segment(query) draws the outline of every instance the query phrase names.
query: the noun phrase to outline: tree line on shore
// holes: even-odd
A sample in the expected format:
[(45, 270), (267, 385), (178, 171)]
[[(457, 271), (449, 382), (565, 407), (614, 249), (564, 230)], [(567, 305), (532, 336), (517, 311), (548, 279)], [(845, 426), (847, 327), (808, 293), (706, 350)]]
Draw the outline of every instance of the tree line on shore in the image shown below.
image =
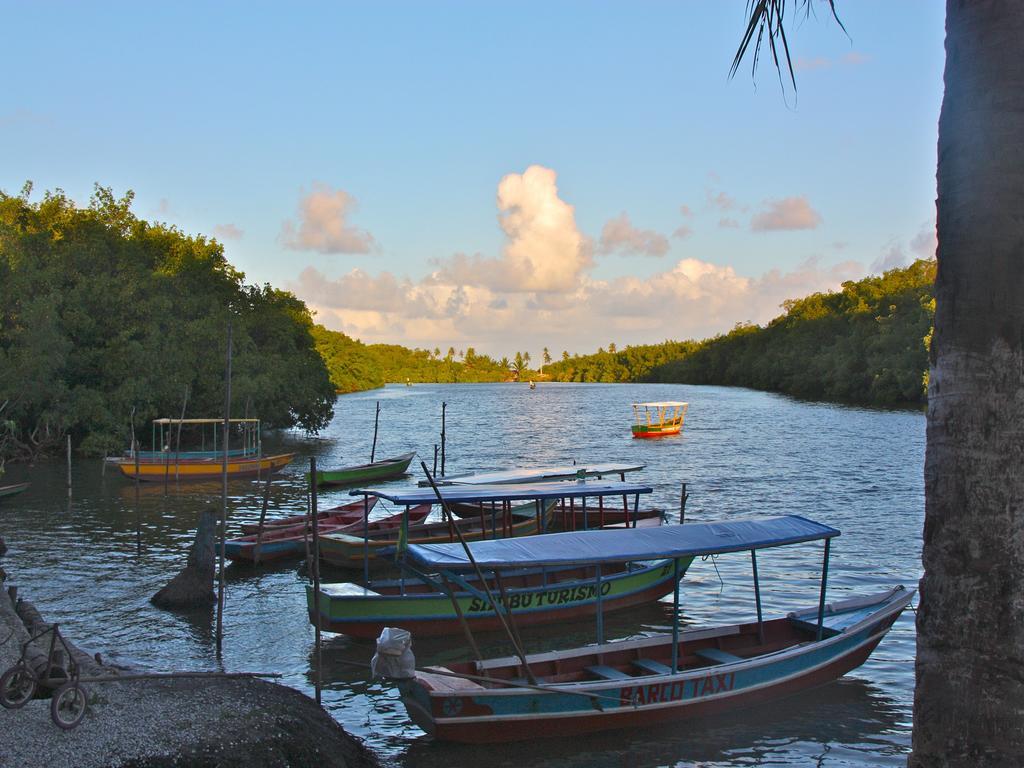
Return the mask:
[(840, 291), (817, 294), (784, 302), (784, 313), (764, 326), (740, 324), (731, 331), (706, 340), (631, 346), (618, 351), (613, 345), (594, 354), (565, 358), (544, 369), (556, 381), (630, 381), (733, 385), (783, 393), (798, 397), (877, 405), (922, 404), (926, 399), (928, 350), (935, 307), (933, 292), (935, 261), (919, 260), (907, 267), (843, 284)]
[(331, 421), (334, 393), (371, 389), (389, 383), (473, 383), (536, 379), (573, 382), (663, 382), (739, 385), (811, 398), (874, 404), (922, 403), (933, 308), (934, 261), (923, 261), (842, 286), (842, 290), (785, 302), (785, 313), (764, 326), (744, 325), (708, 340), (602, 348), (592, 355), (562, 355), (554, 361), (546, 347), (536, 368), (528, 351), (497, 359), (473, 349), (410, 349), (396, 344), (366, 344), (313, 323), (308, 307), (292, 294), (266, 285), (252, 285), (226, 260), (220, 243), (138, 218), (131, 212), (132, 192), (117, 200), (110, 189), (97, 186), (88, 206), (79, 207), (58, 189), (30, 203), (31, 184), (17, 196), (0, 193), (0, 458), (28, 458), (57, 449), (69, 434), (78, 450), (92, 454), (117, 453), (129, 445), (131, 424), (141, 436), (151, 418), (180, 413), (187, 397), (187, 415), (209, 416), (223, 413), (226, 330), (230, 318), (233, 337), (232, 416), (258, 415), (268, 428), (297, 426), (314, 433)]
[(226, 261), (222, 245), (200, 236), (187, 236), (174, 227), (142, 221), (131, 212), (132, 192), (117, 200), (110, 189), (97, 186), (89, 204), (80, 208), (60, 190), (46, 193), (39, 202), (30, 202), (30, 183), (17, 196), (0, 193), (0, 458), (29, 458), (58, 449), (69, 434), (78, 449), (91, 454), (117, 453), (129, 446), (131, 421), (140, 435), (147, 434), (150, 418), (180, 414), (187, 394), (187, 416), (207, 416), (223, 414), (227, 326), (230, 318), (233, 338), (232, 416), (258, 415), (268, 427), (323, 428), (333, 416), (334, 389), (313, 341), (311, 313), (295, 296), (267, 285), (251, 285)]

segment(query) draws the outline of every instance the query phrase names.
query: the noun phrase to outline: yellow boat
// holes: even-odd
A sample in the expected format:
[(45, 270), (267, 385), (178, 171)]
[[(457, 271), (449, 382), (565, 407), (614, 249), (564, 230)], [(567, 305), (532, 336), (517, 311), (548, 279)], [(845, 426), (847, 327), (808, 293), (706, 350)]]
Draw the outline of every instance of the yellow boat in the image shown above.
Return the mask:
[[(163, 482), (168, 479), (194, 481), (215, 479), (221, 477), (223, 469), (222, 460), (212, 458), (175, 460), (172, 454), (166, 461), (159, 459), (140, 459), (138, 463), (138, 478), (142, 481)], [(264, 475), (276, 472), (293, 460), (295, 453), (287, 453), (269, 456), (244, 458), (228, 457), (227, 473), (230, 478)], [(130, 479), (136, 479), (136, 464), (134, 459), (124, 458), (116, 462), (121, 472)]]
[[(152, 450), (142, 451), (137, 448), (112, 461), (127, 478), (153, 482), (214, 480), (223, 475), (223, 447), (217, 445), (218, 434), (224, 423), (224, 419), (177, 419), (161, 418), (153, 421)], [(228, 449), (227, 475), (232, 478), (264, 475), (278, 471), (293, 460), (295, 453), (285, 453), (267, 456), (262, 455), (259, 419), (253, 418), (230, 419), (230, 423), (241, 428), (236, 448)], [(174, 433), (176, 427), (179, 433), (183, 426), (200, 429), (201, 450), (180, 450), (176, 445), (172, 450), (171, 443), (176, 441)], [(208, 443), (205, 427), (212, 425), (212, 443)]]

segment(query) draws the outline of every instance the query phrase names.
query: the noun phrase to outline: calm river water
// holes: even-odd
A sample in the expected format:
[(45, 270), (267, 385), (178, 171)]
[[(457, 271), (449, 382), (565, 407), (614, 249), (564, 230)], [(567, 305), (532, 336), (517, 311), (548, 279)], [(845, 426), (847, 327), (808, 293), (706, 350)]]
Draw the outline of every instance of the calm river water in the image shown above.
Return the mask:
[[(313, 454), (324, 468), (369, 460), (375, 401), (382, 403), (378, 458), (416, 449), (430, 464), (440, 428), (441, 402), (447, 401), (447, 472), (582, 461), (640, 461), (648, 467), (634, 477), (654, 485), (653, 502), (677, 513), (681, 482), (688, 483), (687, 521), (794, 512), (839, 527), (829, 575), (829, 595), (874, 591), (899, 583), (915, 585), (920, 576), (925, 420), (923, 414), (806, 403), (743, 389), (687, 386), (539, 384), (536, 390), (508, 385), (404, 385), (338, 398), (334, 421), (318, 440), (291, 432), (266, 436), (265, 448), (284, 448), (300, 455), (274, 482), (270, 504), (284, 515), (304, 512), (306, 495), (302, 474)], [(646, 730), (480, 748), (436, 744), (409, 722), (394, 690), (351, 663), (368, 664), (374, 645), (326, 634), (324, 704), (335, 718), (393, 764), (411, 766), (594, 766), (903, 765), (909, 747), (913, 691), (914, 617), (908, 610), (866, 664), (837, 682), (788, 701), (723, 717)], [(28, 493), (0, 501), (0, 532), (12, 549), (4, 563), (26, 596), (81, 645), (111, 660), (163, 670), (216, 669), (213, 611), (185, 615), (155, 609), (147, 599), (182, 567), (199, 510), (219, 504), (220, 484), (144, 487), (137, 506), (132, 484), (94, 459), (80, 459), (73, 466), (74, 496), (68, 501), (63, 462), (9, 468), (6, 481), (32, 480)], [(261, 570), (229, 568), (223, 668), (283, 673), (285, 683), (312, 694), (313, 632), (305, 614), (304, 573), (295, 563)], [(693, 565), (682, 583), (686, 622), (720, 622), (749, 618), (754, 610), (748, 557), (727, 555)], [(816, 603), (821, 546), (806, 545), (764, 552), (759, 559), (766, 616)], [(682, 436), (655, 441), (630, 439), (631, 401), (683, 399), (691, 402)], [(667, 629), (671, 602), (608, 616), (606, 630), (611, 638)], [(526, 633), (530, 651), (592, 642), (594, 628), (587, 623)], [(255, 482), (237, 481), (230, 484), (231, 525), (259, 517), (260, 489)], [(414, 643), (419, 663), (463, 657), (462, 639)], [(487, 636), (481, 648), (492, 656), (510, 652), (500, 636)], [(345, 490), (321, 495), (321, 507), (345, 500)]]

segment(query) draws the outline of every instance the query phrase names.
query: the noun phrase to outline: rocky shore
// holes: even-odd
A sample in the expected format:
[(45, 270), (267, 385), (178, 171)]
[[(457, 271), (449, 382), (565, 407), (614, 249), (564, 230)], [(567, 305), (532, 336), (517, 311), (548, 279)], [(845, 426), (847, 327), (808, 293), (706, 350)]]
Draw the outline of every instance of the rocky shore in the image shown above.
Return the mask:
[[(374, 768), (378, 759), (310, 699), (292, 688), (253, 678), (201, 678), (129, 680), (87, 684), (88, 708), (84, 719), (75, 730), (63, 731), (50, 720), (50, 699), (34, 699), (18, 710), (0, 709), (0, 766), (60, 768), (160, 768), (176, 766), (207, 768), (260, 768), (274, 766), (323, 766), (327, 768)], [(30, 623), (42, 619), (25, 603), (15, 606), (6, 588), (0, 593), (0, 674), (19, 659), (21, 645), (29, 636), (23, 616), (30, 616)], [(113, 668), (80, 652), (76, 657), (91, 666), (83, 675), (110, 676), (141, 671)]]

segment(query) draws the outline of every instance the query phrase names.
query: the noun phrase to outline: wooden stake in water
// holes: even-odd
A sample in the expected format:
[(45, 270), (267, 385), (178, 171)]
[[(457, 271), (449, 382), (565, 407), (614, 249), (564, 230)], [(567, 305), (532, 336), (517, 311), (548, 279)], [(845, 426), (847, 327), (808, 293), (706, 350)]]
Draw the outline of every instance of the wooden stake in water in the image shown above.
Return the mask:
[(371, 463), (373, 463), (375, 458), (375, 449), (377, 441), (380, 409), (380, 404), (378, 400), (376, 403), (375, 420), (374, 432), (371, 453)]
[(315, 669), (314, 673), (315, 697), (317, 704), (321, 705), (322, 677), (322, 658), (320, 596), (318, 509), (316, 481), (316, 457), (310, 457), (310, 488), (313, 544), (311, 565), (313, 580), (314, 613), (316, 618), (315, 625)]
[(175, 478), (177, 484), (179, 480), (180, 447), (182, 423), (184, 421), (189, 394), (189, 385), (186, 383), (184, 392), (183, 403), (181, 414), (177, 428), (175, 456)]
[(687, 499), (688, 501), (687, 483), (683, 482), (681, 487), (680, 506), (680, 524), (683, 524), (685, 520), (685, 514)]
[(433, 469), (432, 474), (437, 475), (438, 459), (438, 444), (434, 444), (433, 465)]
[(71, 437), (68, 433), (66, 442), (67, 446), (67, 484), (68, 496), (71, 497), (72, 493), (71, 461)]
[(223, 426), (222, 465), (222, 504), (219, 537), (219, 570), (217, 604), (216, 637), (216, 654), (219, 659), (222, 653), (224, 597), (225, 581), (225, 550), (227, 511), (229, 438), (230, 420), (232, 344), (232, 324), (229, 317), (227, 328), (226, 362), (225, 379), (225, 401)]
[(256, 542), (254, 550), (254, 564), (259, 566), (261, 558), (262, 539), (264, 532), (265, 517), (267, 512), (269, 499), (271, 480), (273, 476), (272, 473), (267, 476), (263, 497)]
[(446, 402), (442, 402), (442, 424), (440, 436), (441, 442), (441, 469), (440, 473), (443, 478), (445, 475), (445, 454), (446, 432)]

